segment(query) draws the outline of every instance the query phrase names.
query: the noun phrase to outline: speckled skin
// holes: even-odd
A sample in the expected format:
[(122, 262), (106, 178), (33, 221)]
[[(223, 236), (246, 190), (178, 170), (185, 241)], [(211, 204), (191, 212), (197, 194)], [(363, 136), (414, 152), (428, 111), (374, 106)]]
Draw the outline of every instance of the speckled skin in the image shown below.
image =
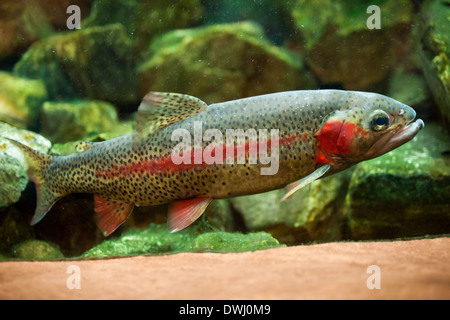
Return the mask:
[[(335, 111), (341, 111), (339, 115), (367, 130), (367, 116), (377, 107), (396, 115), (397, 126), (403, 126), (413, 118), (410, 108), (390, 98), (375, 94), (333, 90), (322, 91), (298, 91), (277, 93), (210, 105), (206, 110), (162, 129), (149, 136), (139, 138), (134, 134), (103, 142), (92, 144), (88, 150), (63, 157), (53, 157), (44, 174), (53, 196), (58, 197), (77, 192), (84, 193), (95, 193), (107, 200), (116, 200), (137, 205), (155, 205), (200, 196), (216, 199), (257, 193), (280, 188), (313, 172), (319, 165), (315, 158), (318, 146), (315, 135), (320, 128), (325, 117)], [(203, 132), (207, 129), (212, 128), (221, 130), (225, 138), (225, 129), (268, 129), (279, 129), (280, 140), (279, 169), (275, 175), (261, 175), (261, 164), (217, 164), (206, 166), (194, 166), (180, 170), (165, 170), (164, 165), (178, 141), (171, 141), (172, 130), (185, 127), (194, 136), (193, 127), (194, 121), (202, 121)], [(349, 154), (346, 158), (336, 156), (330, 174), (344, 169), (361, 160), (361, 155), (373, 142), (375, 138), (366, 136), (365, 139), (359, 139), (359, 155)], [(399, 108), (409, 108), (403, 116), (397, 116)], [(210, 143), (204, 142), (203, 147)]]

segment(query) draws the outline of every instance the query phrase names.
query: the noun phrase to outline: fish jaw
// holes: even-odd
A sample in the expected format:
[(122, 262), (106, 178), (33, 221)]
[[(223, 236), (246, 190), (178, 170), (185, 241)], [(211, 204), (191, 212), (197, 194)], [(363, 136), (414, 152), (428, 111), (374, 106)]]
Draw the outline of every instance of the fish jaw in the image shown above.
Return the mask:
[(373, 144), (365, 154), (365, 159), (368, 160), (382, 155), (400, 146), (413, 139), (424, 126), (424, 122), (420, 119), (414, 120), (416, 117), (416, 113), (414, 109), (402, 103), (398, 102), (398, 113), (396, 114), (400, 119), (397, 125), (392, 128), (389, 133), (383, 136)]
[(424, 120), (418, 119), (415, 121), (410, 123), (404, 127), (390, 135), (388, 135), (383, 139), (379, 140), (373, 144), (366, 154), (366, 159), (371, 159), (382, 155), (400, 146), (413, 139), (417, 134), (424, 126)]

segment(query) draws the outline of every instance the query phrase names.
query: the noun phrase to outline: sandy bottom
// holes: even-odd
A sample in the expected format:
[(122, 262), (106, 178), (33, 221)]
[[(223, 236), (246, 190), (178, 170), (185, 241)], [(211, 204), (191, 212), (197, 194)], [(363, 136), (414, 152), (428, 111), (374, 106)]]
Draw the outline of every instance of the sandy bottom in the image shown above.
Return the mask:
[(160, 256), (142, 256), (97, 260), (82, 260), (42, 262), (0, 262), (0, 299), (450, 299), (450, 237), (432, 239), (388, 242), (331, 243), (315, 245), (290, 247), (253, 252), (220, 254), (216, 253), (184, 253)]

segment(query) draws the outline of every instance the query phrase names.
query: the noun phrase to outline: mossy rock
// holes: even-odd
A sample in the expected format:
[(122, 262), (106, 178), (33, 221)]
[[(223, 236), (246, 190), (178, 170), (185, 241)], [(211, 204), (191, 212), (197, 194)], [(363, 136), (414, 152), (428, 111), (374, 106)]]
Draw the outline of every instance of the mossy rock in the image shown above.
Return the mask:
[(439, 108), (447, 127), (447, 129), (450, 133), (450, 23), (449, 19), (450, 13), (450, 6), (444, 1), (435, 0), (425, 2), (422, 8), (418, 25), (421, 40), (418, 44), (416, 48), (420, 58), (420, 63), (423, 73), (434, 98)]
[(35, 42), (14, 67), (14, 75), (35, 79), (42, 79), (46, 86), (50, 100), (66, 100), (82, 98), (107, 101), (120, 106), (136, 105), (139, 101), (138, 87), (134, 70), (133, 47), (121, 24), (98, 27), (84, 28), (71, 32), (64, 32), (48, 38)]
[(0, 8), (0, 36), (2, 40), (0, 43), (0, 60), (3, 59), (17, 56), (24, 51), (35, 41), (46, 37), (54, 33), (48, 16), (39, 3), (39, 1), (4, 1)]
[[(0, 250), (6, 253), (10, 252), (12, 246), (25, 239), (28, 239), (34, 236), (33, 231), (29, 224), (31, 216), (27, 214), (29, 201), (25, 195), (31, 193), (26, 191), (29, 180), (27, 173), (27, 166), (22, 152), (8, 140), (2, 138), (7, 137), (25, 144), (34, 149), (45, 153), (50, 149), (51, 143), (42, 136), (30, 131), (15, 128), (5, 123), (0, 122), (0, 222)], [(34, 210), (34, 204), (31, 210)]]
[(125, 256), (145, 254), (161, 254), (185, 252), (237, 252), (259, 250), (281, 246), (278, 241), (266, 233), (252, 233), (246, 234), (217, 231), (204, 232), (205, 226), (201, 224), (197, 224), (186, 229), (175, 233), (169, 233), (166, 224), (156, 224), (152, 223), (147, 229), (141, 230), (135, 229), (127, 231), (119, 237), (107, 240), (87, 251), (81, 257), (87, 258), (96, 257)]
[(68, 155), (79, 151), (76, 148), (80, 143), (85, 142), (100, 142), (108, 140), (133, 133), (135, 132), (133, 127), (135, 122), (125, 120), (116, 122), (113, 128), (108, 129), (108, 131), (100, 132), (104, 130), (94, 130), (89, 132), (81, 139), (58, 143), (53, 144), (51, 149), (49, 152), (50, 154), (60, 156)]
[(90, 16), (81, 22), (82, 28), (94, 26), (102, 26), (115, 23), (120, 23), (124, 26), (126, 34), (133, 41), (135, 49), (139, 52), (146, 48), (154, 36), (165, 31), (186, 27), (190, 24), (195, 22), (201, 18), (203, 10), (200, 0), (177, 0), (168, 2), (164, 0), (95, 0), (92, 4), (92, 10)]
[(116, 109), (109, 103), (101, 101), (72, 101), (70, 102), (45, 102), (42, 109), (41, 116), (41, 133), (48, 138), (54, 143), (62, 143), (82, 139), (94, 133), (109, 132), (114, 130), (118, 125), (118, 117)]
[(353, 174), (346, 200), (350, 231), (354, 239), (387, 239), (435, 234), (448, 233), (450, 229), (450, 161), (447, 154), (450, 149), (450, 139), (442, 127), (428, 122), (425, 127), (414, 140), (397, 149), (392, 151), (381, 157), (359, 164)]
[(16, 127), (23, 128), (35, 128), (37, 125), (42, 104), (48, 98), (46, 88), (42, 80), (33, 80), (14, 76), (10, 73), (0, 71), (0, 120)]
[(2, 137), (7, 137), (18, 141), (32, 148), (42, 152), (46, 152), (50, 149), (51, 143), (42, 136), (30, 131), (18, 129), (0, 121), (0, 180), (1, 185), (0, 192), (0, 207), (4, 207), (13, 204), (19, 200), (22, 192), (26, 187), (29, 180), (26, 172), (27, 168), (24, 157), (21, 151), (9, 141), (1, 138)]
[(407, 105), (414, 107), (415, 111), (419, 114), (419, 109), (424, 105), (429, 105), (429, 100), (431, 99), (431, 95), (425, 79), (421, 75), (414, 73), (407, 73), (404, 69), (400, 68), (395, 70), (389, 80), (389, 86), (387, 96), (399, 101)]
[[(285, 3), (292, 16), (296, 31), (300, 36), (292, 42), (293, 46), (302, 47), (308, 64), (315, 75), (319, 78), (321, 83), (339, 85), (348, 90), (363, 90), (388, 78), (392, 70), (400, 65), (415, 65), (411, 56), (412, 49), (409, 38), (414, 16), (413, 3), (407, 0), (383, 0), (371, 2), (363, 1), (353, 1), (349, 2), (328, 0), (309, 1), (305, 0), (292, 0)], [(380, 29), (369, 29), (366, 24), (371, 14), (366, 13), (369, 5), (377, 5), (380, 9)]]
[(196, 237), (192, 245), (192, 251), (197, 252), (220, 252), (224, 253), (229, 252), (240, 252), (262, 250), (284, 246), (268, 233), (264, 232), (257, 232), (245, 234), (240, 233), (218, 232), (207, 232)]
[(258, 24), (250, 22), (223, 24), (169, 32), (153, 40), (149, 49), (149, 58), (140, 65), (138, 74), (141, 82), (141, 94), (150, 91), (169, 91), (185, 93), (201, 98), (208, 103), (212, 103), (273, 92), (298, 89), (307, 89), (315, 86), (314, 81), (309, 73), (303, 69), (302, 61), (299, 55), (286, 49), (272, 45), (266, 38), (262, 29)]
[(22, 260), (51, 260), (64, 258), (64, 256), (56, 245), (48, 242), (39, 240), (32, 239), (28, 240), (16, 245), (13, 250), (15, 257)]

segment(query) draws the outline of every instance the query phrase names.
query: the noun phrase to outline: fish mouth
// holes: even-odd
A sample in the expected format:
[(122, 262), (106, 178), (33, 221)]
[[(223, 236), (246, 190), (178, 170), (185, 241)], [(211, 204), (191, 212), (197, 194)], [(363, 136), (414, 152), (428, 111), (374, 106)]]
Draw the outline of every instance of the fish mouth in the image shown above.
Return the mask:
[(394, 131), (390, 134), (388, 134), (384, 137), (380, 139), (371, 147), (367, 153), (368, 159), (374, 158), (382, 155), (400, 146), (413, 139), (417, 134), (424, 126), (423, 120), (419, 119), (415, 121), (410, 123), (398, 131)]

